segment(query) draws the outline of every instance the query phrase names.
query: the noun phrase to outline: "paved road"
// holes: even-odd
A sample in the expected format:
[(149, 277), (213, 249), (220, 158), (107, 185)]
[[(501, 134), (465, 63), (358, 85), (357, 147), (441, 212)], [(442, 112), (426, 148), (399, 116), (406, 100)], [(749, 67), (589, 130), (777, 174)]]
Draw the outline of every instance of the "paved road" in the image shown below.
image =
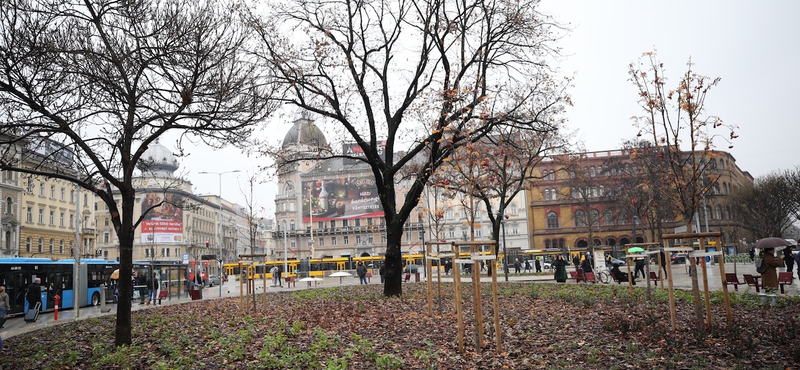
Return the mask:
[[(37, 323), (25, 323), (22, 317), (11, 318), (6, 323), (4, 329), (0, 329), (0, 334), (4, 339), (33, 330), (76, 320), (76, 310), (60, 310), (57, 322), (52, 312), (41, 314)], [(296, 287), (288, 288), (285, 283), (283, 288), (270, 286), (271, 281), (267, 282), (266, 292), (270, 292), (339, 286), (341, 280), (337, 278), (327, 278), (316, 286), (309, 287), (307, 283), (297, 283)], [(687, 265), (676, 265), (672, 267), (674, 289), (691, 289), (691, 281)], [(105, 307), (105, 313), (102, 306), (80, 308), (78, 320), (116, 313), (116, 304), (110, 304)], [(511, 273), (508, 281), (515, 282), (535, 281), (540, 282), (553, 282), (551, 274), (537, 276)], [(718, 290), (722, 287), (719, 271), (719, 265), (708, 265), (707, 271), (710, 290)], [(734, 271), (733, 263), (726, 263), (724, 272), (731, 273), (736, 272), (742, 282), (742, 274), (756, 274), (754, 265), (750, 263), (737, 265)], [(222, 297), (239, 296), (239, 282), (231, 280), (223, 285)], [(184, 304), (192, 301), (187, 294), (180, 297), (162, 301), (162, 305)], [(203, 295), (204, 299), (210, 299), (219, 298), (220, 294), (219, 287), (204, 288)], [(796, 280), (792, 286), (787, 287), (786, 294), (798, 295), (798, 284)], [(343, 284), (348, 285), (358, 284), (358, 277), (344, 278)], [(139, 305), (137, 300), (132, 306), (132, 310), (149, 309), (156, 306)], [(264, 289), (262, 281), (258, 280), (256, 286), (258, 294)], [(740, 292), (747, 290), (747, 285), (738, 287)], [(502, 283), (506, 277), (499, 275), (497, 280)], [(452, 277), (443, 277), (442, 281), (452, 281)], [(492, 280), (484, 275), (482, 281), (487, 282)], [(462, 281), (468, 280), (469, 276), (463, 276)], [(379, 279), (373, 278), (373, 283), (378, 283)], [(647, 285), (639, 283), (639, 288)], [(570, 283), (574, 283), (574, 279), (569, 279)], [(702, 290), (702, 273), (700, 282)], [(420, 279), (424, 281), (424, 275)], [(728, 289), (733, 292), (732, 287)], [(655, 268), (655, 264), (650, 267)]]

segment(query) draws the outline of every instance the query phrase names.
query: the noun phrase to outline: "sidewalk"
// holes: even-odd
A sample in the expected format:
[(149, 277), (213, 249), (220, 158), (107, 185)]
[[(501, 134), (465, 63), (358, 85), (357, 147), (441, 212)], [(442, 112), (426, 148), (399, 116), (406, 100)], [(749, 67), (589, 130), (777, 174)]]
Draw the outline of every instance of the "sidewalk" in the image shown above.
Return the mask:
[[(109, 304), (105, 306), (106, 312), (102, 312), (102, 306), (82, 307), (79, 311), (80, 318), (75, 317), (76, 311), (72, 309), (58, 311), (58, 321), (54, 320), (54, 312), (41, 313), (36, 323), (25, 323), (22, 316), (8, 319), (4, 329), (0, 329), (0, 335), (4, 339), (35, 330), (76, 320), (82, 320), (93, 317), (116, 314), (116, 304)], [(327, 278), (321, 284), (310, 286), (300, 281), (295, 287), (289, 288), (284, 281), (283, 287), (271, 287), (272, 280), (267, 280), (266, 292), (290, 291), (340, 286), (339, 278)], [(688, 273), (688, 265), (681, 264), (672, 266), (673, 284), (674, 289), (691, 289), (691, 277)], [(552, 274), (540, 275), (527, 275), (510, 272), (508, 278), (509, 282), (531, 282), (554, 283)], [(741, 282), (743, 274), (757, 274), (753, 263), (738, 264), (734, 272), (734, 263), (725, 263), (725, 273), (736, 273)], [(720, 290), (722, 285), (719, 273), (719, 266), (709, 264), (707, 267), (708, 279), (709, 290)], [(222, 285), (222, 297), (239, 297), (239, 282), (233, 279)], [(182, 294), (181, 297), (162, 300), (162, 305), (184, 304), (192, 301), (187, 294)], [(220, 287), (203, 288), (203, 299), (213, 299), (220, 298)], [(793, 285), (785, 287), (787, 295), (797, 295), (800, 284), (796, 279)], [(154, 308), (158, 306), (152, 304), (148, 306), (141, 304), (137, 301), (132, 302), (132, 311)], [(345, 283), (341, 285), (357, 285), (358, 277), (346, 279)], [(258, 295), (264, 288), (261, 280), (256, 280), (256, 291)], [(442, 275), (442, 282), (453, 282), (453, 276)], [(481, 282), (491, 282), (491, 278), (484, 274), (481, 278)], [(461, 282), (466, 282), (471, 279), (470, 275), (463, 274)], [(636, 287), (643, 288), (647, 286), (647, 282), (639, 281)], [(699, 281), (701, 292), (703, 288), (702, 271), (700, 271)], [(505, 282), (505, 276), (501, 273), (497, 278), (498, 282)], [(742, 284), (737, 292), (747, 291), (748, 286)], [(425, 284), (425, 277), (422, 273), (420, 283)], [(434, 271), (431, 281), (436, 282), (436, 274)], [(568, 283), (575, 284), (574, 279), (568, 279)], [(733, 287), (729, 285), (729, 292), (734, 292)], [(651, 269), (655, 271), (655, 265), (651, 265)], [(778, 270), (785, 271), (785, 267)], [(574, 270), (571, 266), (568, 271)], [(626, 267), (621, 269), (626, 272)], [(754, 289), (750, 288), (753, 293)]]

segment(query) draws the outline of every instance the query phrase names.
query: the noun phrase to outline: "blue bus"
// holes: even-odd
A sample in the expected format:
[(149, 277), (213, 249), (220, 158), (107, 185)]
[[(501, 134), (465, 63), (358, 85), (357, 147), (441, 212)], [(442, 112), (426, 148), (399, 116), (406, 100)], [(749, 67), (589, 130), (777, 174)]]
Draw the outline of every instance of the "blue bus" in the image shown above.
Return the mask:
[(24, 314), (28, 309), (26, 299), (27, 288), (36, 278), (40, 278), (43, 289), (41, 293), (42, 311), (52, 311), (55, 307), (55, 295), (60, 296), (60, 309), (72, 308), (75, 296), (77, 291), (80, 306), (96, 305), (100, 303), (100, 288), (104, 282), (107, 286), (106, 300), (113, 300), (113, 287), (111, 287), (111, 274), (120, 267), (118, 262), (99, 259), (82, 259), (80, 267), (80, 288), (75, 290), (74, 283), (75, 271), (74, 260), (65, 260), (53, 261), (47, 258), (0, 258), (0, 285), (5, 286), (10, 299), (11, 308), (7, 311), (9, 316), (18, 316)]

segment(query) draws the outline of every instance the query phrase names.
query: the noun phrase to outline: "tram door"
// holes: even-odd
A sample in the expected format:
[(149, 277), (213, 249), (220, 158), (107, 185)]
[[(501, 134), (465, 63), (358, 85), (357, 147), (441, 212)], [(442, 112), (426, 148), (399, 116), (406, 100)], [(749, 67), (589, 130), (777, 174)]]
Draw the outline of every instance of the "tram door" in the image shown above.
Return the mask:
[(3, 275), (2, 280), (2, 284), (5, 285), (11, 306), (8, 313), (9, 315), (20, 314), (25, 311), (26, 303), (26, 290), (29, 283), (25, 278), (25, 274), (17, 272), (17, 273), (10, 272)]

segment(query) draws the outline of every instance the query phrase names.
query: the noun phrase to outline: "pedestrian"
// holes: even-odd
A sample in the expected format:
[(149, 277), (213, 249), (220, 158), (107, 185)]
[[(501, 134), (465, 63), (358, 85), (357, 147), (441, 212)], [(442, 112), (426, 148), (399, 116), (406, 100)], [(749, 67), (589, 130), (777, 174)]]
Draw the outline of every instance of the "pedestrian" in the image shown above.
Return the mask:
[(753, 263), (755, 259), (755, 248), (753, 247), (751, 247), (749, 251), (749, 256), (751, 260), (751, 263)]
[[(784, 258), (784, 262), (786, 267), (786, 272), (790, 272), (791, 273), (793, 272), (794, 262), (794, 256), (792, 252), (793, 246), (789, 245), (791, 246), (786, 246), (783, 251)], [(800, 265), (798, 268), (800, 269)]]
[(282, 277), (283, 269), (280, 265), (278, 266), (277, 267), (277, 280), (278, 286), (282, 288)]
[(541, 263), (539, 259), (537, 257), (535, 260), (535, 268), (537, 273), (543, 272), (541, 270)]
[(664, 272), (664, 274), (663, 279), (667, 279), (669, 275), (668, 276), (666, 265), (667, 264), (666, 257), (665, 253), (663, 249), (661, 249), (660, 252), (661, 265)]
[(636, 260), (635, 267), (635, 272), (634, 276), (638, 279), (641, 274), (642, 279), (646, 278), (645, 269), (644, 271), (645, 266), (645, 262), (646, 263), (644, 258), (639, 258)]
[(798, 267), (797, 271), (798, 277), (799, 280), (800, 278), (800, 253), (797, 253), (794, 257), (794, 259)]
[(150, 281), (150, 283), (148, 287), (150, 291), (149, 294), (149, 299), (148, 301), (153, 303), (154, 305), (156, 302), (156, 300), (158, 296), (158, 291), (160, 287), (160, 282), (158, 277), (158, 273), (154, 272)]
[(37, 278), (28, 286), (26, 294), (26, 298), (28, 305), (28, 309), (34, 308), (37, 302), (41, 302), (41, 278)]
[(526, 259), (525, 261), (524, 268), (524, 272), (529, 273), (527, 272), (531, 272), (531, 267), (530, 260)]
[(561, 283), (565, 283), (567, 278), (566, 266), (568, 265), (567, 261), (564, 259), (563, 255), (558, 255), (556, 259), (553, 263), (554, 273), (554, 277), (557, 282)]
[(516, 275), (517, 274), (519, 274), (521, 269), (521, 264), (519, 260), (519, 258), (515, 258), (514, 267)]
[(359, 261), (357, 265), (356, 271), (358, 276), (360, 280), (360, 284), (364, 285), (368, 284), (366, 279), (367, 269), (363, 262)]
[(584, 259), (581, 265), (584, 275), (587, 273), (589, 273), (593, 272), (592, 266), (591, 263), (591, 259), (587, 257), (587, 258)]
[[(0, 329), (4, 328), (4, 324), (5, 324), (8, 311), (11, 307), (10, 306), (10, 302), (9, 297), (5, 290), (5, 286), (0, 286)], [(0, 348), (1, 350), (1, 345)]]
[(381, 284), (384, 284), (385, 282), (385, 266), (384, 264), (380, 264), (379, 271), (380, 278), (381, 280)]
[(767, 265), (767, 270), (761, 274), (762, 285), (766, 293), (772, 293), (778, 289), (777, 268), (784, 265), (784, 257), (782, 253), (778, 259), (774, 255), (774, 248), (768, 248), (763, 250), (763, 263)]
[(277, 266), (273, 266), (270, 270), (273, 280), (273, 285), (271, 286), (275, 287), (278, 286), (278, 268)]
[(573, 257), (572, 262), (575, 267), (575, 270), (578, 271), (580, 267), (581, 263), (581, 258), (579, 254), (575, 254)]
[(480, 270), (481, 272), (486, 271), (485, 268), (485, 264), (483, 260), (478, 261), (480, 262)]

